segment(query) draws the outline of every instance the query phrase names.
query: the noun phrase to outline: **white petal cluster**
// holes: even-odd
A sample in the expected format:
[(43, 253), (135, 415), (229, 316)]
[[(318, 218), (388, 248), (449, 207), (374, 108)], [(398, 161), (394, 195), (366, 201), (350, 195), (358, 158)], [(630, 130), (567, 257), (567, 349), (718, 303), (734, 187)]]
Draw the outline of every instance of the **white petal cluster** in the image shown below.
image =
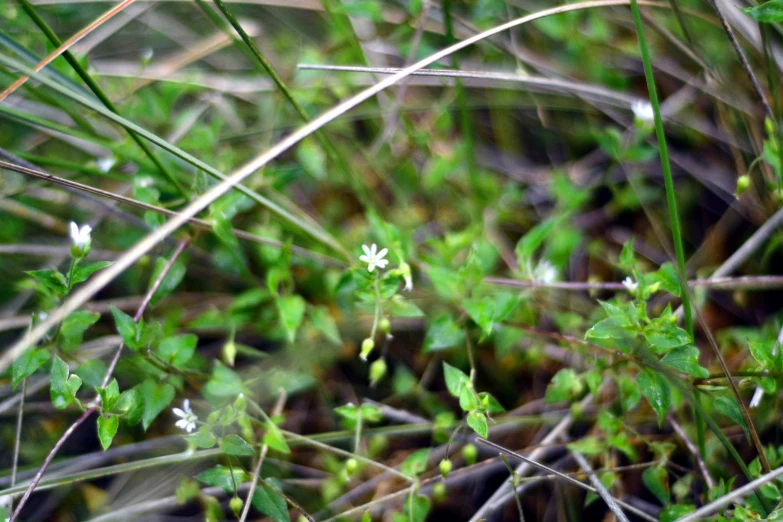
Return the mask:
[(384, 259), (388, 251), (387, 247), (379, 251), (378, 252), (376, 243), (371, 245), (373, 246), (361, 245), (365, 255), (360, 256), (360, 260), (368, 264), (368, 271), (373, 272), (376, 267), (383, 269), (388, 264), (388, 260)]
[(557, 281), (558, 275), (557, 268), (552, 263), (547, 260), (540, 260), (533, 272), (533, 277), (536, 282), (544, 284), (551, 284)]
[(632, 277), (628, 276), (623, 280), (622, 284), (628, 291), (632, 293), (636, 291), (638, 287), (638, 282), (635, 281)]
[(90, 236), (92, 229), (89, 225), (85, 225), (80, 227), (74, 222), (70, 222), (70, 235), (73, 245), (82, 250), (92, 238)]
[(632, 110), (636, 119), (640, 122), (646, 124), (652, 124), (654, 121), (654, 112), (651, 104), (648, 102), (640, 100), (636, 100), (632, 105)]
[(199, 418), (192, 412), (188, 398), (183, 403), (183, 409), (177, 408), (176, 407), (172, 409), (173, 413), (181, 419), (174, 424), (179, 428), (184, 430), (189, 433), (196, 429), (196, 422)]

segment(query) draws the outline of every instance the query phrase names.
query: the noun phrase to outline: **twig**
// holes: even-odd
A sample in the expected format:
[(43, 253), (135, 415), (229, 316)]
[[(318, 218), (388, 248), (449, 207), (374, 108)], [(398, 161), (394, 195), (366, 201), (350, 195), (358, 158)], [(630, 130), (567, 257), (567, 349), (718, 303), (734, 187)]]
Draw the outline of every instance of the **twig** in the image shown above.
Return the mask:
[(586, 474), (588, 474), (588, 478), (593, 485), (599, 497), (600, 495), (619, 522), (629, 522), (628, 518), (625, 515), (618, 504), (617, 500), (613, 498), (600, 479), (594, 472), (587, 460), (577, 451), (572, 451), (575, 460)]
[(703, 459), (702, 459), (698, 449), (688, 437), (684, 430), (671, 413), (666, 417), (674, 430), (683, 441), (688, 449), (691, 453), (696, 461), (704, 478), (708, 490), (711, 490), (714, 486), (714, 482), (709, 472)]
[[(487, 514), (495, 509), (499, 506), (504, 504), (507, 498), (514, 494), (513, 477), (509, 477), (472, 516), (469, 522), (476, 522), (486, 517)], [(557, 441), (564, 432), (569, 429), (574, 419), (573, 414), (571, 412), (554, 427), (540, 443), (543, 446)], [(516, 476), (522, 477), (530, 470), (531, 465), (523, 459), (523, 462), (515, 470)], [(546, 447), (540, 447), (530, 453), (529, 459), (537, 459), (546, 451)], [(592, 395), (588, 395), (579, 404), (583, 408), (589, 405), (593, 399)]]
[[(239, 522), (245, 522), (248, 515), (252, 500), (260, 475), (262, 466), (268, 451), (268, 444), (263, 444), (261, 448), (259, 457), (254, 471), (253, 476), (248, 493)], [(277, 402), (274, 407), (272, 415), (276, 416), (281, 414), (287, 397), (285, 390), (281, 388)]]
[[(93, 405), (86, 410), (65, 432), (57, 442), (48, 455), (28, 487), (18, 505), (10, 518), (9, 522), (15, 522), (19, 516), (23, 507), (42, 478), (48, 467), (62, 446), (82, 423), (93, 413), (97, 411), (97, 406)], [(182, 240), (177, 248), (154, 282), (138, 309), (133, 321), (138, 323), (152, 297), (179, 256), (189, 243), (189, 238)], [(102, 387), (107, 386), (121, 354), (125, 343), (121, 343), (115, 353), (102, 382)], [(99, 399), (99, 395), (94, 402), (96, 405)]]
[[(559, 479), (583, 489), (600, 495), (599, 491), (593, 487), (583, 483), (568, 475), (560, 472), (549, 467), (534, 460), (517, 453), (497, 444), (477, 436), (477, 442), (491, 447), (501, 452), (519, 459), (529, 465), (540, 469), (548, 473), (556, 475)], [(652, 522), (657, 522), (657, 519), (653, 517), (633, 506), (617, 499), (613, 499), (616, 504), (623, 507), (643, 519)], [(589, 478), (597, 477), (590, 473)], [(581, 456), (577, 453), (574, 453), (574, 457)]]
[(723, 496), (693, 512), (683, 517), (676, 520), (676, 522), (691, 522), (703, 519), (717, 512), (739, 498), (741, 498), (753, 492), (765, 484), (770, 482), (783, 475), (783, 466), (776, 469)]
[[(721, 277), (715, 277), (707, 279), (697, 279), (688, 281), (688, 287), (701, 287), (714, 290), (758, 289), (777, 288), (783, 285), (783, 276), (765, 275), (763, 276)], [(623, 283), (609, 282), (567, 282), (545, 283), (534, 281), (523, 281), (505, 278), (493, 277), (486, 277), (483, 282), (496, 285), (519, 288), (534, 288), (553, 289), (571, 291), (579, 291), (598, 290), (627, 292), (628, 288)]]

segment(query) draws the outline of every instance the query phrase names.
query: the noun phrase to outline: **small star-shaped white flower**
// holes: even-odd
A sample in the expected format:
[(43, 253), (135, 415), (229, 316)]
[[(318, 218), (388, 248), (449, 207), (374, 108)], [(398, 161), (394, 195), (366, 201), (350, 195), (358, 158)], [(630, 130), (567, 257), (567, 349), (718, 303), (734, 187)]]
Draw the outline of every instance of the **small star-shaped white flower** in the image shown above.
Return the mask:
[(383, 259), (388, 251), (387, 247), (377, 252), (377, 245), (372, 243), (372, 247), (368, 247), (365, 245), (361, 245), (365, 255), (360, 256), (360, 260), (368, 264), (368, 271), (373, 272), (376, 266), (382, 269), (388, 264), (388, 260)]
[(654, 120), (654, 112), (651, 104), (645, 101), (637, 100), (632, 105), (632, 110), (636, 119), (646, 124), (651, 124)]
[(533, 274), (535, 281), (545, 284), (551, 284), (556, 281), (558, 276), (557, 269), (554, 265), (547, 260), (541, 260), (536, 267)]
[(196, 429), (196, 422), (198, 418), (191, 410), (189, 401), (187, 398), (183, 404), (184, 410), (176, 407), (172, 409), (173, 413), (181, 419), (174, 424), (179, 428), (184, 430), (189, 433)]
[(634, 279), (629, 276), (624, 279), (622, 283), (625, 288), (630, 292), (632, 293), (636, 291), (638, 287), (638, 283)]
[(70, 222), (70, 236), (74, 246), (80, 249), (84, 248), (84, 247), (90, 240), (91, 227), (89, 225), (85, 225), (81, 228), (74, 222)]

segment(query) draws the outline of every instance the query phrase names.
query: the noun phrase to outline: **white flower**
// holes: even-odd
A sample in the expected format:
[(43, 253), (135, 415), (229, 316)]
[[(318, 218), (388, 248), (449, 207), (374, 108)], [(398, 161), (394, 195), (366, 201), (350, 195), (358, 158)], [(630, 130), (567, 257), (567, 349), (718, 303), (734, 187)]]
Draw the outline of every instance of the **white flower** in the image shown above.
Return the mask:
[(638, 282), (634, 281), (634, 279), (629, 276), (624, 279), (622, 283), (622, 284), (628, 291), (632, 293), (636, 291), (638, 287)]
[(187, 398), (183, 404), (184, 410), (176, 407), (172, 409), (173, 413), (181, 418), (174, 424), (179, 428), (184, 430), (189, 433), (196, 429), (195, 422), (199, 419), (191, 410), (189, 401)]
[(647, 101), (637, 100), (632, 105), (632, 110), (636, 119), (642, 123), (651, 124), (654, 120), (654, 112), (651, 104)]
[(764, 394), (764, 393), (763, 389), (759, 386), (758, 386), (755, 391), (750, 402), (749, 407), (751, 408), (755, 408), (759, 405)]
[(90, 234), (92, 229), (89, 225), (85, 225), (81, 228), (74, 222), (70, 222), (70, 236), (72, 240), (74, 246), (82, 250), (90, 241)]
[(405, 281), (405, 285), (403, 289), (405, 291), (412, 291), (413, 287), (412, 275), (410, 265), (403, 261), (400, 265), (400, 270), (402, 274)]
[(111, 156), (107, 156), (99, 159), (95, 162), (97, 167), (101, 172), (106, 173), (112, 168), (117, 161), (115, 157)]
[(368, 271), (372, 273), (376, 266), (383, 269), (388, 264), (388, 260), (383, 259), (388, 251), (388, 249), (384, 248), (377, 252), (377, 245), (373, 243), (371, 247), (367, 247), (366, 245), (361, 245), (365, 255), (360, 256), (360, 260), (368, 264)]
[(537, 283), (550, 284), (555, 282), (558, 276), (557, 268), (547, 260), (540, 260), (535, 269), (534, 268), (533, 277)]
[(140, 57), (143, 62), (149, 62), (152, 58), (154, 54), (154, 50), (150, 47), (146, 47), (140, 51)]

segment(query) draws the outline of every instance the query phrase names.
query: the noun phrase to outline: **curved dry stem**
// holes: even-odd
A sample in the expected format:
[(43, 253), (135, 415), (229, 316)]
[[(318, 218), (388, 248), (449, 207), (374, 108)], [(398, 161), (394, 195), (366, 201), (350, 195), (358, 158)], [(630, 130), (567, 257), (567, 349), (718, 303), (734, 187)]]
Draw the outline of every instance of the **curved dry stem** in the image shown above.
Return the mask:
[[(120, 12), (136, 0), (124, 0), (118, 5), (113, 7), (70, 38), (42, 60), (32, 69), (36, 72), (38, 72), (91, 32)], [(27, 75), (23, 75), (15, 81), (6, 89), (0, 95), (0, 103), (25, 83), (30, 77)]]
[[(49, 330), (82, 305), (163, 240), (235, 186), (308, 136), (375, 95), (414, 73), (458, 51), (497, 34), (541, 18), (567, 12), (610, 6), (629, 5), (629, 0), (594, 0), (573, 4), (560, 6), (522, 17), (488, 30), (448, 47), (388, 77), (339, 104), (294, 132), (263, 153), (241, 167), (183, 209), (181, 213), (144, 238), (130, 249), (110, 267), (102, 271), (77, 291), (26, 336), (7, 349), (0, 359), (0, 372), (5, 371), (19, 355), (42, 338)], [(658, 7), (665, 5), (657, 2), (643, 1), (640, 4)]]

